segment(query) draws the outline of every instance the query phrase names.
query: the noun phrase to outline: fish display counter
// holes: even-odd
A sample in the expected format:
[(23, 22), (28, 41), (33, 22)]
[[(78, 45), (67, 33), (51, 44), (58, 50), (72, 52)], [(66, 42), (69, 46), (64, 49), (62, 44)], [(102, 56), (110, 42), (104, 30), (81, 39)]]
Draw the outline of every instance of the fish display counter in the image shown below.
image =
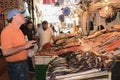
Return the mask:
[[(111, 77), (110, 76), (110, 70), (112, 67), (110, 66), (113, 66), (113, 63), (109, 62), (110, 63), (106, 63), (107, 59), (105, 57), (101, 57), (97, 56), (92, 52), (78, 51), (80, 52), (69, 52), (62, 54), (58, 55), (58, 57), (57, 57), (51, 61), (49, 63), (48, 68), (46, 74), (46, 80), (56, 80), (56, 79), (60, 80), (58, 79), (63, 80), (73, 80), (71, 79), (76, 80), (80, 79), (84, 80), (85, 78), (85, 76), (87, 76), (86, 79), (89, 78), (97, 77), (102, 76), (102, 77), (107, 76)], [(76, 79), (74, 79), (72, 78), (76, 77)], [(102, 75), (100, 74), (105, 73)]]
[[(102, 30), (97, 32), (93, 34), (86, 37), (82, 37), (79, 35), (75, 35), (71, 34), (59, 37), (55, 42), (53, 46), (37, 53), (36, 56), (40, 56), (41, 54), (45, 54), (47, 55), (49, 54), (55, 57), (48, 60), (47, 59), (48, 66), (46, 72), (46, 80), (53, 80), (57, 79), (64, 80), (71, 80), (75, 78), (76, 78), (76, 80), (82, 79), (80, 80), (85, 80), (85, 78), (89, 80), (89, 79), (98, 78), (101, 80), (102, 80), (104, 76), (106, 80), (111, 80), (112, 73), (111, 71), (116, 63), (116, 61), (120, 61), (118, 58), (119, 58), (119, 50), (120, 50), (119, 46), (120, 46), (119, 42), (120, 36), (120, 32), (115, 30), (116, 31), (106, 30), (108, 29), (104, 29)], [(81, 73), (92, 71), (96, 70), (95, 72), (87, 73), (84, 74), (84, 75)], [(40, 61), (44, 62), (43, 60)], [(69, 76), (70, 74), (71, 78)]]
[[(114, 65), (116, 60), (116, 56), (115, 56), (111, 58), (109, 57), (111, 56), (119, 54), (119, 36), (120, 32), (118, 31), (113, 31), (105, 29), (102, 30), (97, 32), (93, 34), (83, 38), (79, 38), (77, 42), (76, 40), (76, 44), (74, 43), (73, 45), (72, 42), (67, 44), (61, 48), (59, 48), (59, 52), (60, 51), (57, 58), (56, 58), (49, 63), (48, 69), (46, 74), (47, 78), (46, 80), (54, 80), (57, 76), (61, 76), (66, 75), (75, 74), (90, 70), (94, 69), (98, 69), (101, 70), (97, 73), (104, 71), (110, 71), (110, 73)], [(76, 46), (78, 47), (78, 49), (73, 48)], [(76, 37), (75, 35), (74, 38)], [(66, 40), (68, 40), (67, 38)], [(72, 44), (72, 46), (70, 45)], [(79, 47), (78, 46), (79, 43)], [(117, 57), (119, 57), (118, 55)], [(75, 50), (72, 50), (73, 49)]]

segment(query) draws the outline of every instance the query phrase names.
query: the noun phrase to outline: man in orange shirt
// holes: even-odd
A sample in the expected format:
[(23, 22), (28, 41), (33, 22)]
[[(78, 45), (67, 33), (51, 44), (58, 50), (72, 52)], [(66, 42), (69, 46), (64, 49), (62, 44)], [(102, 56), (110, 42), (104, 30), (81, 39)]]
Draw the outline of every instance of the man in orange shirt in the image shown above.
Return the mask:
[(1, 44), (3, 55), (8, 63), (8, 69), (9, 79), (12, 80), (29, 80), (29, 75), (27, 61), (27, 50), (31, 47), (37, 44), (35, 44), (35, 41), (27, 41), (27, 43), (23, 34), (20, 29), (19, 29), (21, 25), (25, 22), (24, 18), (23, 14), (22, 16), (23, 11), (20, 11), (16, 9), (14, 9), (10, 11), (7, 15), (8, 23), (9, 23), (3, 30), (1, 34)]

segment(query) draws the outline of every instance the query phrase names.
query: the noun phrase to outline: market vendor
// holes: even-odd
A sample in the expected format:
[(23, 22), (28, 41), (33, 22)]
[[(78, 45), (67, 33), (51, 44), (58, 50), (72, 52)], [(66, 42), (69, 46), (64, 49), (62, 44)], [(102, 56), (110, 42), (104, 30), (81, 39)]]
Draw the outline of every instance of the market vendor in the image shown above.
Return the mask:
[[(39, 48), (42, 49), (42, 46), (49, 44), (49, 46), (52, 45), (52, 44), (54, 40), (54, 34), (52, 29), (49, 25), (48, 27), (48, 22), (47, 21), (43, 21), (42, 24), (42, 25), (39, 29), (39, 30), (36, 34), (37, 37), (38, 35), (39, 39)], [(44, 48), (45, 48), (45, 47), (44, 46)]]

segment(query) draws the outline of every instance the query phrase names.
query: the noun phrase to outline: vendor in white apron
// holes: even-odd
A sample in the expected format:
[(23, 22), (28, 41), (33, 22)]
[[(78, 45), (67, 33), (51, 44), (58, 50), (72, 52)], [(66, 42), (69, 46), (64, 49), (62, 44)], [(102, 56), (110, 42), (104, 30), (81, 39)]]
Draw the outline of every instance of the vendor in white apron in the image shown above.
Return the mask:
[(39, 30), (36, 34), (37, 37), (38, 35), (39, 39), (39, 48), (42, 48), (43, 45), (47, 43), (51, 43), (52, 45), (54, 38), (54, 34), (52, 28), (48, 26), (48, 22), (47, 21), (44, 21), (43, 20), (42, 25), (39, 29)]

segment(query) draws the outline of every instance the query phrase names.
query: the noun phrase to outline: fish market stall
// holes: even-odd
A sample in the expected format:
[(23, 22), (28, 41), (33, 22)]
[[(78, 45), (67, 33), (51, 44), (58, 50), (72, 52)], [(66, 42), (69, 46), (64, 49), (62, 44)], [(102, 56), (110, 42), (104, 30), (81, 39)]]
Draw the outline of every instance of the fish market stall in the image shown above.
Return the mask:
[[(52, 80), (56, 79), (65, 80), (63, 79), (71, 80), (75, 78), (76, 78), (76, 80), (80, 79), (84, 80), (85, 79), (102, 79), (111, 80), (111, 75), (112, 75), (111, 71), (114, 66), (117, 63), (115, 62), (119, 62), (119, 56), (114, 56), (114, 58), (110, 58), (107, 56), (111, 55), (110, 56), (114, 54), (115, 55), (119, 54), (119, 38), (120, 32), (115, 30), (115, 29), (111, 31), (111, 30), (104, 29), (102, 30), (97, 32), (86, 37), (82, 38), (79, 38), (82, 36), (75, 34), (63, 35), (56, 39), (56, 40), (53, 46), (47, 48), (37, 52), (35, 56), (35, 64), (38, 65), (47, 65), (46, 69), (39, 70), (39, 72), (42, 72), (40, 71), (44, 70), (45, 73), (44, 74), (46, 78), (46, 80)], [(39, 77), (40, 75), (41, 73), (39, 73)], [(86, 76), (88, 77), (83, 77)]]
[[(120, 44), (120, 24), (118, 24), (119, 22), (120, 16), (119, 7), (120, 1), (118, 0), (115, 1), (111, 0), (109, 1), (111, 2), (107, 3), (103, 0), (98, 0), (100, 1), (94, 0), (95, 1), (89, 0), (90, 1), (84, 0), (80, 0), (80, 2), (78, 5), (80, 9), (82, 14), (78, 16), (82, 17), (81, 19), (81, 23), (82, 33), (76, 32), (72, 34), (61, 34), (58, 36), (56, 38), (53, 45), (48, 45), (50, 46), (49, 48), (47, 44), (47, 48), (44, 49), (39, 51), (38, 52), (35, 56), (36, 56), (36, 58), (43, 55), (56, 56), (53, 58), (49, 59), (47, 63), (46, 76), (46, 80), (118, 80), (114, 78), (116, 77), (119, 77), (119, 74), (115, 73), (118, 72), (120, 70), (117, 66), (116, 68), (116, 63), (119, 63), (120, 59), (119, 60)], [(107, 8), (108, 12), (106, 13), (105, 14), (106, 10), (105, 6), (107, 5)]]
[[(47, 64), (46, 73), (43, 75), (46, 75), (46, 80), (51, 80), (58, 79), (62, 80), (67, 79), (67, 80), (75, 78), (84, 80), (85, 78), (88, 79), (106, 79), (110, 80), (111, 78), (110, 76), (112, 75), (111, 70), (114, 66), (117, 60), (119, 63), (119, 59), (115, 58), (117, 57), (111, 58), (107, 57), (110, 55), (117, 54), (119, 54), (119, 36), (120, 32), (115, 30), (111, 31), (111, 30), (104, 29), (102, 30), (97, 32), (86, 37), (82, 38), (80, 38), (80, 35), (74, 34), (64, 35), (60, 37), (55, 41), (54, 45), (44, 50), (42, 50), (36, 54), (36, 58), (35, 60), (38, 65), (40, 61), (40, 64)], [(71, 78), (67, 77), (70, 76), (71, 76)], [(44, 61), (47, 60), (46, 62)], [(83, 77), (86, 76), (88, 77)], [(43, 59), (42, 57), (43, 55)], [(114, 44), (116, 45), (113, 45)], [(46, 57), (47, 56), (49, 57)]]

